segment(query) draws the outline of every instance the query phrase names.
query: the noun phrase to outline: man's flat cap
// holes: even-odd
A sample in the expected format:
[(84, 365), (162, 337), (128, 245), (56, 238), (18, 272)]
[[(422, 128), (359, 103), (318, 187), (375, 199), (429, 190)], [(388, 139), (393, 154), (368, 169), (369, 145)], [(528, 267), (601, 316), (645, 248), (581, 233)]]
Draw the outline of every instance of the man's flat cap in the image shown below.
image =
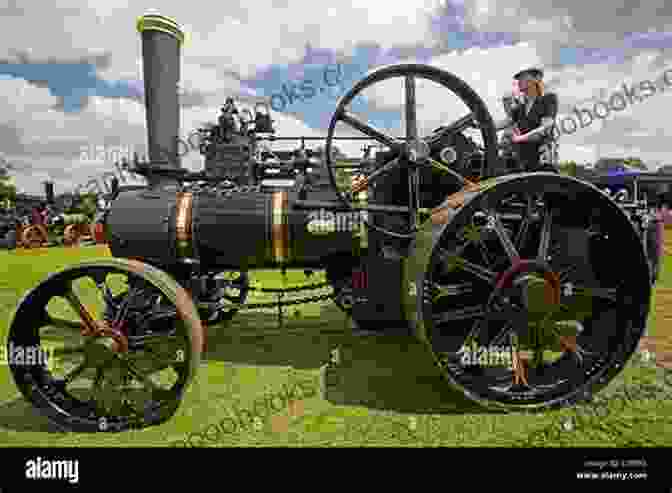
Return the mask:
[(539, 80), (543, 79), (544, 74), (542, 69), (536, 68), (529, 68), (521, 71), (515, 74), (513, 78), (518, 80), (522, 78), (527, 77)]

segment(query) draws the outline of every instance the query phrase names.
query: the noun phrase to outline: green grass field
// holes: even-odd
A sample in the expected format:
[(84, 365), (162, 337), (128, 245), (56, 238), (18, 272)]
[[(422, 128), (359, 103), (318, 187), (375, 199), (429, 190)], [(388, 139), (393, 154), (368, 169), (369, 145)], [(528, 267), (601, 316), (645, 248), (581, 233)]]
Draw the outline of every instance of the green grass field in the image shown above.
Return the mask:
[[(117, 434), (87, 434), (62, 432), (32, 410), (17, 391), (6, 365), (0, 367), (0, 446), (168, 446), (192, 433), (204, 431), (211, 425), (224, 422), (236, 403), (243, 409), (252, 409), (257, 400), (280, 402), (277, 395), (301, 380), (303, 398), (297, 397), (292, 405), (277, 405), (278, 409), (249, 429), (215, 433), (214, 428), (191, 441), (195, 446), (504, 446), (508, 447), (647, 446), (672, 446), (672, 389), (663, 384), (662, 371), (652, 365), (634, 362), (598, 397), (605, 406), (597, 417), (584, 407), (534, 414), (504, 414), (481, 410), (447, 387), (424, 349), (412, 339), (393, 337), (352, 339), (347, 334), (345, 316), (333, 305), (303, 305), (300, 318), (288, 312), (283, 331), (278, 329), (276, 316), (270, 313), (239, 314), (229, 326), (208, 328), (207, 352), (198, 374), (176, 416), (165, 425)], [(19, 297), (51, 272), (78, 261), (102, 255), (96, 246), (77, 249), (54, 248), (35, 254), (0, 251), (0, 335), (4, 345), (9, 315)], [(672, 259), (667, 258), (658, 288), (649, 332), (665, 346), (672, 338), (669, 319), (672, 315)], [(342, 345), (340, 366), (328, 374), (332, 384), (326, 394), (319, 390), (322, 368), (328, 360), (332, 348)], [(279, 273), (258, 271), (253, 278), (265, 286), (280, 285)], [(649, 390), (647, 398), (623, 399), (624, 395), (644, 386)], [(290, 285), (299, 280), (290, 276)], [(265, 336), (254, 336), (264, 330)]]

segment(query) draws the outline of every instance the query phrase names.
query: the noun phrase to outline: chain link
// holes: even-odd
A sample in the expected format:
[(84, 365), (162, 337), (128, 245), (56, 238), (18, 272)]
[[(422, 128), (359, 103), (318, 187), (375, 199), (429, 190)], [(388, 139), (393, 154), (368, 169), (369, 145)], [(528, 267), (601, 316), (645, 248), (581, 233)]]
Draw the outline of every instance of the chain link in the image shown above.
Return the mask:
[(334, 297), (333, 291), (332, 293), (297, 299), (295, 300), (260, 303), (256, 303), (244, 304), (240, 309), (241, 312), (261, 309), (266, 308), (275, 308), (312, 303), (317, 303), (324, 301), (332, 300)]
[[(265, 308), (274, 308), (297, 305), (309, 303), (317, 303), (333, 299), (335, 295), (333, 288), (330, 293), (299, 298), (285, 301), (281, 300), (273, 302), (255, 303), (246, 303), (241, 306), (240, 311), (246, 311)], [(312, 291), (330, 286), (330, 282), (324, 282), (286, 288), (262, 288), (250, 287), (248, 290), (267, 293), (273, 293), (281, 298), (288, 293), (295, 293), (305, 291)]]
[(270, 293), (275, 293), (279, 294), (282, 293), (297, 292), (318, 289), (329, 286), (331, 284), (328, 282), (323, 282), (302, 286), (298, 286), (286, 288), (264, 288), (248, 287), (249, 291), (256, 291)]

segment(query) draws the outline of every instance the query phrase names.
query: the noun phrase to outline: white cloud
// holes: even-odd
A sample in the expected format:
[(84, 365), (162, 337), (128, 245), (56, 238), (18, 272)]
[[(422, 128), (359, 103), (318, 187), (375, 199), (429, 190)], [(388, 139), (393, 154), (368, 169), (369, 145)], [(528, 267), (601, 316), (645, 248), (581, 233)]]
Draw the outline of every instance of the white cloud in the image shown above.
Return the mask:
[[(294, 62), (303, 56), (306, 44), (347, 51), (360, 42), (375, 42), (385, 46), (416, 43), (434, 45), (428, 15), (439, 6), (436, 1), (422, 0), (394, 3), (378, 1), (359, 2), (294, 0), (290, 2), (213, 2), (198, 0), (185, 3), (171, 2), (162, 4), (161, 13), (175, 18), (188, 34), (188, 41), (183, 48), (185, 66), (201, 65), (216, 67), (211, 74), (193, 78), (212, 88), (216, 71), (231, 71), (246, 77), (265, 66)], [(35, 0), (21, 0), (21, 7), (0, 8), (0, 29), (4, 38), (13, 42), (0, 47), (0, 58), (18, 60), (18, 51), (36, 60), (72, 60), (112, 53), (109, 67), (100, 67), (101, 74), (107, 79), (131, 79), (139, 76), (140, 39), (135, 27), (136, 18), (156, 4), (142, 0), (130, 2), (124, 0), (102, 1), (71, 0), (67, 2), (46, 3)], [(327, 10), (332, 15), (325, 21)]]
[[(204, 97), (199, 106), (182, 109), (182, 134), (216, 117), (224, 94), (240, 93), (256, 96), (239, 81), (269, 65), (294, 62), (304, 55), (306, 43), (347, 52), (357, 43), (370, 40), (385, 47), (419, 44), (430, 47), (436, 43), (426, 18), (440, 3), (420, 0), (405, 2), (313, 2), (299, 0), (291, 2), (247, 2), (243, 4), (201, 2), (169, 3), (160, 12), (175, 18), (191, 36), (183, 51), (181, 86), (188, 93), (196, 92)], [(612, 47), (618, 45), (626, 32), (669, 28), (669, 6), (658, 0), (637, 7), (631, 12), (606, 1), (566, 3), (475, 0), (466, 4), (469, 21), (484, 30), (519, 33), (525, 41), (511, 46), (446, 53), (430, 62), (459, 76), (479, 94), (497, 120), (504, 116), (499, 97), (511, 88), (511, 74), (526, 66), (543, 65), (557, 57), (559, 43)], [(54, 108), (60, 102), (48, 90), (17, 79), (0, 76), (0, 138), (9, 159), (25, 164), (16, 181), (32, 193), (41, 193), (39, 181), (49, 175), (59, 187), (109, 170), (109, 165), (85, 164), (78, 161), (80, 147), (103, 144), (133, 146), (144, 152), (146, 136), (144, 107), (136, 101), (91, 97), (89, 106), (80, 113), (66, 114)], [(82, 59), (97, 62), (99, 75), (109, 80), (142, 80), (141, 42), (134, 21), (152, 5), (148, 2), (63, 0), (52, 4), (30, 0), (23, 0), (20, 7), (0, 7), (0, 30), (11, 43), (0, 47), (0, 59), (19, 61), (25, 56), (32, 61), (74, 61)], [(581, 162), (594, 160), (596, 145), (606, 155), (631, 154), (668, 163), (670, 134), (667, 117), (672, 111), (672, 99), (668, 90), (611, 117), (605, 128), (597, 124), (561, 138), (561, 157)], [(667, 52), (645, 51), (623, 64), (610, 63), (547, 69), (549, 87), (559, 95), (563, 112), (569, 112), (579, 101), (598, 96), (601, 88), (610, 94), (622, 84), (657, 78), (665, 67)], [(463, 115), (466, 110), (449, 91), (426, 84), (419, 87), (419, 115), (425, 132)], [(404, 95), (401, 84), (380, 84), (366, 94), (377, 108), (398, 109)], [(292, 115), (273, 113), (279, 135), (324, 135)], [(192, 152), (182, 160), (189, 169), (200, 169), (202, 156)], [(351, 155), (359, 155), (362, 142), (335, 143)], [(275, 148), (294, 148), (294, 143), (274, 144)], [(400, 132), (401, 126), (393, 124), (392, 133)]]
[[(525, 39), (542, 40), (597, 47), (612, 47), (621, 43), (626, 34), (634, 32), (669, 31), (672, 26), (672, 4), (664, 0), (650, 0), (646, 2), (640, 2), (605, 0), (596, 0), (588, 2), (580, 0), (568, 0), (561, 2), (546, 0), (527, 1), (523, 0), (474, 0), (465, 3), (468, 23), (482, 30), (519, 33)], [(516, 15), (509, 14), (516, 11)]]
[[(598, 150), (604, 156), (635, 155), (651, 161), (670, 161), (667, 143), (672, 136), (667, 119), (672, 109), (672, 89), (665, 92), (659, 92), (640, 103), (629, 105), (623, 112), (612, 112), (604, 126), (599, 120), (573, 134), (564, 134), (560, 141), (560, 157), (564, 160), (574, 160), (578, 162), (594, 161)], [(665, 55), (655, 51), (643, 51), (623, 65), (599, 64), (580, 66), (566, 66), (562, 69), (550, 70), (546, 75), (550, 90), (558, 94), (560, 103), (560, 118), (572, 114), (572, 109), (592, 107), (591, 101), (601, 97), (607, 100), (617, 91), (621, 91), (624, 83), (631, 87), (647, 79), (660, 86), (663, 70), (672, 69), (672, 63), (666, 65)], [(462, 52), (454, 52), (436, 57), (429, 62), (433, 65), (453, 73), (465, 81), (480, 95), (496, 121), (504, 117), (501, 96), (511, 88), (511, 75), (521, 67), (540, 65), (542, 55), (537, 44), (526, 42), (512, 46), (486, 49), (473, 48)], [(440, 124), (453, 121), (466, 113), (466, 107), (450, 92), (433, 83), (419, 83), (417, 94), (419, 105), (418, 114), (422, 121), (422, 131), (428, 132)], [(403, 89), (401, 79), (380, 83), (372, 87), (366, 94), (376, 106), (397, 110), (402, 115)]]
[[(505, 116), (501, 103), (502, 94), (511, 89), (513, 72), (519, 67), (535, 65), (539, 62), (539, 57), (534, 47), (527, 43), (507, 47), (487, 49), (473, 48), (460, 52), (452, 52), (436, 57), (428, 62), (432, 65), (452, 73), (469, 85), (483, 100), (495, 119), (500, 119)], [(469, 109), (452, 92), (433, 82), (425, 80), (418, 80), (416, 94), (419, 105), (418, 115), (422, 120), (422, 132), (427, 133), (443, 123), (451, 122), (465, 115)], [(403, 112), (404, 92), (401, 78), (396, 78), (376, 84), (366, 91), (366, 95), (376, 107), (398, 110), (400, 117)], [(404, 60), (410, 64), (414, 60)]]
[[(129, 149), (143, 155), (146, 151), (145, 108), (137, 101), (92, 97), (90, 105), (78, 113), (64, 113), (50, 108), (58, 101), (46, 89), (38, 88), (23, 80), (5, 78), (0, 80), (0, 125), (8, 125), (19, 129), (22, 140), (11, 144), (19, 151), (6, 154), (9, 161), (18, 164), (15, 174), (17, 186), (31, 193), (41, 193), (41, 181), (50, 178), (55, 181), (59, 190), (64, 191), (113, 169), (112, 163), (81, 162), (81, 150), (95, 150), (97, 146), (106, 146), (106, 156), (114, 155), (112, 151)], [(191, 130), (206, 122), (215, 120), (219, 112), (219, 104), (202, 107), (188, 108), (181, 111), (181, 135), (186, 138)], [(324, 134), (309, 127), (297, 118), (279, 113), (271, 112), (278, 135), (319, 136)], [(194, 170), (202, 169), (203, 159), (198, 152), (191, 152), (182, 158), (183, 167)], [(295, 149), (299, 142), (273, 144), (274, 149)]]

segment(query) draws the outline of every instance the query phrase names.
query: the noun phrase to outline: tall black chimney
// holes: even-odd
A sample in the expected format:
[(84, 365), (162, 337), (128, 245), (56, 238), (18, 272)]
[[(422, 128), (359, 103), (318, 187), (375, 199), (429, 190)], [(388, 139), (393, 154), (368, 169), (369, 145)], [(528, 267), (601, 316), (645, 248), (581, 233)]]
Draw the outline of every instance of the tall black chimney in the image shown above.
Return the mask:
[(55, 201), (54, 190), (54, 183), (49, 181), (45, 181), (44, 184), (45, 194), (46, 198), (46, 202), (50, 205), (54, 205)]
[(177, 168), (181, 167), (178, 154), (179, 118), (178, 84), (180, 77), (180, 51), (184, 38), (184, 34), (176, 22), (170, 18), (155, 14), (147, 14), (137, 19), (137, 29), (142, 39), (142, 52), (144, 79), (144, 96), (148, 139), (149, 159), (152, 166), (168, 166)]

